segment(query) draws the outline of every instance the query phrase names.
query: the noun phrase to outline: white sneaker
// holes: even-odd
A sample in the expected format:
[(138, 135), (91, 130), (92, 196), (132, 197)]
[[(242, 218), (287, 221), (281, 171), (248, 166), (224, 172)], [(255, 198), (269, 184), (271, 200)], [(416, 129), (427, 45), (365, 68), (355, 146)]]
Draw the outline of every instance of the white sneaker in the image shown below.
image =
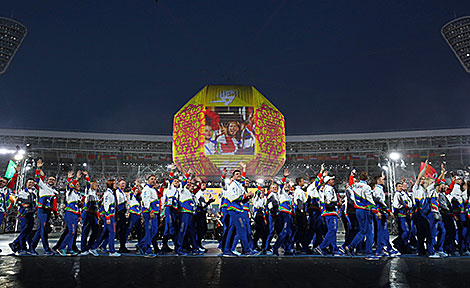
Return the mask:
[(389, 251), (390, 258), (391, 257), (397, 257), (401, 255), (402, 254), (398, 251), (396, 250), (393, 250)]
[(81, 253), (80, 252), (79, 256), (86, 256), (90, 255), (90, 252), (89, 251), (85, 251)]
[(442, 258), (444, 258), (450, 256), (446, 253), (441, 251), (442, 252), (437, 252), (438, 255)]
[(232, 253), (239, 257), (241, 256), (241, 253), (235, 250), (233, 251), (232, 252)]
[(429, 255), (428, 258), (435, 258), (433, 259), (438, 258), (439, 258), (441, 257), (437, 254), (431, 254), (433, 255)]
[(113, 253), (109, 253), (109, 256), (112, 257), (119, 257), (122, 255), (116, 252)]
[(94, 256), (97, 257), (95, 256), (99, 256), (99, 254), (96, 249), (92, 249), (88, 251), (90, 252), (89, 253)]
[(369, 255), (364, 258), (364, 259), (368, 261), (376, 261), (380, 260), (380, 258), (374, 255)]

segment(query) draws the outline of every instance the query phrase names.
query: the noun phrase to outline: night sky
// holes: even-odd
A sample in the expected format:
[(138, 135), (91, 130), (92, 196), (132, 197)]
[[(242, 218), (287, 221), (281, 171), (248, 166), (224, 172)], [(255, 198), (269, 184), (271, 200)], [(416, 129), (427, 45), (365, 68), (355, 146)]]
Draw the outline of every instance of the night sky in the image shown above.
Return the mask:
[(441, 26), (453, 19), (470, 14), (470, 0), (358, 1), (266, 0), (204, 0), (190, 1), (170, 0), (56, 1), (17, 0), (1, 2), (0, 16), (10, 17), (26, 25), (28, 34), (6, 73), (0, 76), (0, 128), (47, 129), (73, 131), (160, 134), (171, 135), (173, 114), (206, 84), (252, 84), (282, 111), (286, 119), (286, 134), (314, 134), (470, 127), (470, 74), (466, 73), (440, 34)]

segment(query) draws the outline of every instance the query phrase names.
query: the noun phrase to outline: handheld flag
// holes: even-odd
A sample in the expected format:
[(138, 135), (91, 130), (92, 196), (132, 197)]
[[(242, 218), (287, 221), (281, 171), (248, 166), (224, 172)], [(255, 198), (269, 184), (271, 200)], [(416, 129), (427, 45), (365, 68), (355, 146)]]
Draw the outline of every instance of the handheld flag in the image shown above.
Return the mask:
[(427, 164), (427, 165), (423, 162), (421, 162), (420, 171), (420, 173), (423, 169), (427, 169), (425, 171), (425, 177), (430, 177), (436, 179), (438, 175), (437, 172), (431, 165)]

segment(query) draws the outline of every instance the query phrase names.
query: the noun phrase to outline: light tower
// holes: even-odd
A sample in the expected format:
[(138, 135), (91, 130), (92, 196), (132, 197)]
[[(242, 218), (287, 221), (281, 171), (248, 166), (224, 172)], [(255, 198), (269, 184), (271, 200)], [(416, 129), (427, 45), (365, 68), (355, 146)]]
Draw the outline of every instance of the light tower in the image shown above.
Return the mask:
[(26, 27), (22, 24), (16, 21), (6, 18), (0, 17), (0, 74), (4, 73), (21, 44), (27, 33)]
[(466, 72), (470, 73), (470, 16), (465, 16), (451, 21), (443, 26), (441, 30), (442, 35), (452, 50), (455, 54), (466, 71)]

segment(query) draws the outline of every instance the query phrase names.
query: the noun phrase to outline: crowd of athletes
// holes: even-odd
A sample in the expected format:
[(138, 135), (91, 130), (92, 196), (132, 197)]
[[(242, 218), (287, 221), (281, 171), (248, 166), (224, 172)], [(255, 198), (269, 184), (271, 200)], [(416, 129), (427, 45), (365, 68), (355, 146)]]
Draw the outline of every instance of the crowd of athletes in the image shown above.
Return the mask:
[[(395, 257), (401, 254), (415, 254), (436, 258), (451, 256), (469, 256), (470, 228), (470, 209), (467, 192), (470, 182), (447, 172), (443, 164), (439, 175), (426, 175), (427, 160), (416, 179), (397, 182), (392, 192), (384, 192), (385, 175), (368, 175), (366, 171), (358, 172), (354, 168), (346, 182), (346, 192), (339, 194), (335, 187), (335, 177), (322, 165), (318, 174), (292, 179), (286, 168), (280, 181), (269, 180), (253, 189), (245, 172), (245, 165), (241, 164), (239, 170), (229, 171), (223, 170), (220, 181), (222, 189), (216, 210), (212, 204), (216, 201), (206, 191), (207, 183), (191, 171), (179, 172), (173, 164), (170, 172), (165, 175), (147, 175), (144, 181), (125, 179), (92, 179), (86, 170), (69, 171), (65, 181), (65, 197), (60, 197), (55, 176), (44, 174), (43, 161), (39, 158), (33, 178), (26, 179), (24, 187), (17, 187), (18, 172), (10, 179), (0, 177), (0, 222), (13, 206), (19, 225), (19, 235), (9, 246), (13, 253), (20, 255), (39, 255), (36, 249), (41, 241), (42, 255), (83, 256), (119, 256), (124, 253), (136, 253), (150, 257), (166, 254), (187, 255), (200, 255), (208, 252), (203, 241), (208, 231), (208, 215), (214, 216), (214, 234), (219, 242), (220, 255), (226, 257), (277, 255), (281, 252), (285, 255), (363, 255), (368, 260), (376, 260), (382, 257)], [(63, 219), (62, 235), (52, 248), (49, 244), (52, 223), (58, 218)], [(345, 231), (344, 240), (338, 241), (338, 227), (341, 220)], [(398, 235), (393, 240), (390, 235), (390, 224), (398, 228)]]

